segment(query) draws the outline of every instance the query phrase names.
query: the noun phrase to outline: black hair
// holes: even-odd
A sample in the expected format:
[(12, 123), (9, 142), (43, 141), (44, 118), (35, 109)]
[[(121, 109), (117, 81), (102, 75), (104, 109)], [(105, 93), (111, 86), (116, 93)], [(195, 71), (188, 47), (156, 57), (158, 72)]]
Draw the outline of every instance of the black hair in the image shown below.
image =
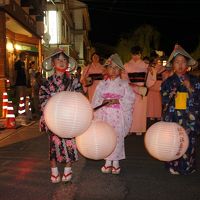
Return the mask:
[(150, 56), (150, 57), (154, 57), (155, 58), (159, 57), (159, 56), (156, 52), (155, 50), (151, 51)]
[(135, 47), (134, 45), (131, 49), (131, 53), (134, 55), (142, 54), (142, 50), (143, 51), (141, 47), (137, 45)]
[(145, 56), (144, 55), (143, 60), (149, 60), (151, 59), (147, 56)]
[(19, 57), (21, 58), (27, 55), (25, 52), (20, 52)]
[(159, 58), (159, 56), (154, 49), (152, 52), (151, 50), (150, 56), (150, 60), (149, 58), (150, 64), (152, 64), (156, 61), (155, 60)]
[(77, 70), (77, 71), (82, 69), (79, 65), (76, 70)]

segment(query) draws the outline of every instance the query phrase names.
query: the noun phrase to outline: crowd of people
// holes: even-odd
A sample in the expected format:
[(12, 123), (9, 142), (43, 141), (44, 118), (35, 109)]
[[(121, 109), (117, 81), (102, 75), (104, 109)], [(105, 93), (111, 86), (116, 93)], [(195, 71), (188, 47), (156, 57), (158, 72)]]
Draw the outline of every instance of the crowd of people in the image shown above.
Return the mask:
[[(182, 126), (186, 131), (189, 138), (189, 147), (182, 157), (176, 160), (165, 163), (166, 169), (172, 174), (178, 174), (185, 175), (195, 172), (196, 168), (195, 157), (196, 139), (199, 133), (200, 123), (200, 81), (198, 77), (193, 74), (198, 64), (180, 45), (175, 45), (174, 49), (171, 54), (165, 66), (162, 59), (154, 50), (149, 57), (143, 57), (141, 46), (133, 46), (130, 50), (131, 58), (127, 63), (123, 63), (120, 57), (117, 53), (111, 55), (107, 58), (105, 63), (100, 63), (100, 55), (96, 52), (92, 54), (90, 64), (82, 68), (78, 67), (75, 74), (71, 76), (65, 72), (72, 58), (59, 48), (51, 55), (44, 60), (52, 64), (55, 73), (46, 80), (42, 80), (40, 72), (37, 72), (34, 67), (35, 63), (30, 63), (29, 73), (30, 77), (29, 81), (32, 88), (32, 95), (35, 111), (40, 114), (39, 110), (41, 106), (41, 111), (40, 130), (48, 133), (49, 143), (49, 155), (51, 171), (51, 180), (53, 184), (61, 181), (70, 181), (72, 177), (72, 162), (79, 160), (74, 138), (61, 138), (48, 129), (44, 122), (43, 111), (45, 106), (49, 98), (59, 92), (68, 90), (73, 91), (80, 92), (87, 97), (93, 108), (103, 104), (106, 104), (94, 112), (94, 119), (102, 120), (108, 123), (115, 129), (117, 136), (117, 143), (113, 152), (105, 159), (105, 163), (101, 169), (102, 173), (106, 173), (119, 174), (121, 170), (119, 161), (126, 158), (125, 151), (124, 140), (127, 135), (144, 135), (150, 125), (158, 121), (175, 122)], [(20, 53), (20, 59), (15, 63), (16, 77), (16, 87), (18, 96), (23, 95), (27, 84), (24, 68), (24, 55)], [(65, 163), (62, 179), (58, 170), (57, 163)], [(181, 105), (178, 105), (178, 98), (181, 99)]]

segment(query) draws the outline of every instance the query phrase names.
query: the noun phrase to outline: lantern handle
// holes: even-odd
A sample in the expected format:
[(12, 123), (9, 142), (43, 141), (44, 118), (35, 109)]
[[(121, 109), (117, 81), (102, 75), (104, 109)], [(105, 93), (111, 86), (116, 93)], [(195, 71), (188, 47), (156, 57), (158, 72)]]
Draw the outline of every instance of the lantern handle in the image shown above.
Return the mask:
[(93, 109), (95, 111), (108, 104), (110, 102), (108, 101), (105, 102), (98, 106)]

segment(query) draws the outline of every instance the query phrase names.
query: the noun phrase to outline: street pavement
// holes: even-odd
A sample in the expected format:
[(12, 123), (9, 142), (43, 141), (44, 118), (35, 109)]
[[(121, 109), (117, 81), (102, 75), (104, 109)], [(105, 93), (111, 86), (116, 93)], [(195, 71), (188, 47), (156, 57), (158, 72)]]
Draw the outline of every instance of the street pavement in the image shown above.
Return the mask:
[[(87, 159), (80, 155), (80, 159), (73, 166), (73, 178), (71, 182), (54, 184), (50, 183), (50, 174), (48, 156), (48, 140), (46, 134), (41, 134), (38, 129), (38, 123), (37, 121), (31, 125), (26, 127), (21, 127), (15, 130), (8, 130), (0, 131), (0, 200), (104, 200), (192, 200), (200, 200), (200, 175), (199, 171), (193, 174), (185, 176), (171, 175), (166, 171), (162, 162), (151, 157), (144, 148), (144, 140), (143, 136), (130, 135), (125, 140), (126, 152), (127, 158), (121, 162), (121, 166), (122, 170), (120, 175), (102, 174), (100, 169), (104, 162), (103, 160), (98, 161)], [(200, 167), (200, 151), (198, 146), (197, 158), (198, 164), (198, 170)], [(59, 164), (60, 173), (62, 174), (63, 166)]]

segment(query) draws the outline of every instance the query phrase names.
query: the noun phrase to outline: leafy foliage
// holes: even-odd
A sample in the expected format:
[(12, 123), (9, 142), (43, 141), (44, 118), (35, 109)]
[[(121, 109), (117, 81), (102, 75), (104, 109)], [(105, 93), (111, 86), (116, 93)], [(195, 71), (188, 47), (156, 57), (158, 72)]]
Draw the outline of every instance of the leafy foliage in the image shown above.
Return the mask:
[(150, 25), (145, 24), (139, 27), (135, 30), (127, 34), (122, 35), (118, 44), (116, 48), (116, 50), (119, 54), (124, 62), (128, 61), (130, 58), (130, 50), (132, 46), (138, 45), (142, 47), (143, 49), (143, 55), (145, 56), (149, 56), (151, 51), (159, 48), (160, 38), (160, 34), (155, 28)]

